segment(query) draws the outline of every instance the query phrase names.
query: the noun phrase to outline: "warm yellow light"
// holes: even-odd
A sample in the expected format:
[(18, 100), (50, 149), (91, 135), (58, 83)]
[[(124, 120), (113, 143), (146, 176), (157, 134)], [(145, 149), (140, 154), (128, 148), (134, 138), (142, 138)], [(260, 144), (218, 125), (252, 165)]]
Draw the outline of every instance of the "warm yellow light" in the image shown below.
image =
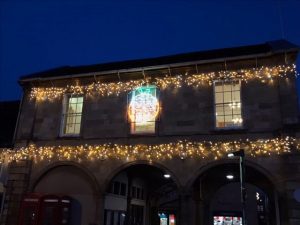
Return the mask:
[(186, 140), (161, 144), (149, 145), (142, 144), (132, 145), (112, 144), (90, 145), (68, 146), (39, 146), (31, 145), (30, 146), (12, 150), (10, 149), (1, 152), (2, 156), (6, 154), (8, 155), (10, 161), (17, 160), (31, 159), (35, 162), (57, 160), (64, 160), (79, 161), (77, 162), (99, 160), (114, 159), (130, 161), (139, 160), (147, 160), (151, 161), (156, 160), (165, 160), (175, 158), (185, 159), (190, 158), (214, 160), (227, 157), (232, 151), (239, 149), (244, 148), (247, 157), (251, 157), (276, 155), (288, 153), (292, 150), (299, 151), (300, 149), (300, 144), (297, 144), (296, 139), (289, 137), (283, 138), (266, 139), (252, 140), (226, 141), (210, 142), (212, 141), (192, 142)]
[(268, 83), (273, 84), (274, 78), (287, 77), (287, 74), (293, 73), (297, 76), (295, 63), (291, 65), (279, 65), (271, 67), (263, 67), (248, 69), (241, 69), (234, 71), (220, 71), (187, 75), (167, 76), (160, 78), (156, 78), (152, 80), (149, 78), (138, 80), (134, 80), (123, 82), (102, 83), (98, 82), (85, 85), (72, 85), (64, 87), (35, 87), (31, 89), (30, 99), (35, 99), (38, 101), (53, 101), (62, 97), (65, 93), (82, 94), (86, 94), (87, 97), (94, 96), (98, 96), (102, 97), (114, 95), (118, 96), (120, 94), (132, 91), (136, 88), (150, 83), (163, 90), (167, 88), (180, 88), (184, 85), (191, 86), (197, 88), (201, 86), (209, 84), (210, 85), (216, 80), (238, 79), (246, 82), (249, 80), (257, 79), (263, 83)]

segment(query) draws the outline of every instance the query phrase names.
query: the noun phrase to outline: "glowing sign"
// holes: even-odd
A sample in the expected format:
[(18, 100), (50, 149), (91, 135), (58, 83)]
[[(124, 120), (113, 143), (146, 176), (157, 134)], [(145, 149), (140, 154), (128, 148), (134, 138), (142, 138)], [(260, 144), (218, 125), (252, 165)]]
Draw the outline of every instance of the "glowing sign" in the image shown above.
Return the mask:
[(157, 98), (157, 91), (155, 86), (144, 86), (136, 89), (130, 93), (129, 103), (128, 110), (128, 115), (131, 122), (132, 123), (131, 130), (132, 133), (155, 133), (155, 124), (156, 118), (159, 112), (159, 102)]

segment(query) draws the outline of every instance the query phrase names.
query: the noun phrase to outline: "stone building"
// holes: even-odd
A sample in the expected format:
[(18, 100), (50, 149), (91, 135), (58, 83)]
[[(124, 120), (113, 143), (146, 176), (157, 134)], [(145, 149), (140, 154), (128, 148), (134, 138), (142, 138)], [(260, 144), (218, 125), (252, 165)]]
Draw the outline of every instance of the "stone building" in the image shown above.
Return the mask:
[(296, 90), (295, 63), (299, 47), (283, 40), (263, 44), (153, 58), (86, 66), (63, 67), (22, 77), (19, 82), (24, 91), (16, 132), (14, 150), (11, 154), (6, 198), (1, 223), (7, 225), (24, 224), (121, 225), (125, 224), (144, 225), (215, 225), (228, 224), (240, 225), (242, 220), (242, 209), (240, 201), (239, 166), (238, 159), (226, 157), (228, 153), (245, 148), (245, 176), (247, 197), (246, 210), (248, 225), (300, 225), (300, 158), (298, 140), (299, 117)]
[(13, 144), (14, 134), (16, 122), (17, 122), (19, 107), (20, 102), (18, 101), (2, 101), (4, 102), (0, 102), (0, 122), (1, 126), (0, 135), (0, 154), (1, 152), (0, 159), (0, 215), (2, 214), (3, 204), (5, 193), (5, 185), (7, 178), (7, 173), (8, 159), (9, 155), (5, 153), (7, 148), (12, 148)]

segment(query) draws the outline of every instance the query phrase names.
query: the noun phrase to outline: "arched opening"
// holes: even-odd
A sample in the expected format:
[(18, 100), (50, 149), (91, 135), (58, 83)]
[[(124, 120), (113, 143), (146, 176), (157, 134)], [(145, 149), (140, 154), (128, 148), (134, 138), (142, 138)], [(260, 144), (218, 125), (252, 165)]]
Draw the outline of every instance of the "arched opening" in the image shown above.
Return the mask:
[[(197, 207), (196, 206), (197, 224), (202, 225), (242, 225), (242, 210), (240, 186), (239, 165), (238, 163), (226, 163), (213, 166), (200, 174), (193, 184), (193, 189)], [(275, 189), (273, 183), (262, 173), (257, 169), (248, 165), (245, 170), (246, 170), (245, 177), (247, 198), (246, 203), (246, 216), (248, 225), (273, 225), (277, 224), (277, 217), (275, 197)]]
[(135, 164), (127, 167), (118, 172), (109, 182), (106, 189), (104, 207), (104, 225), (175, 225), (178, 219), (179, 213), (179, 202), (178, 187), (175, 181), (176, 179), (166, 170), (152, 165), (142, 164)]
[[(97, 204), (97, 198), (94, 181), (88, 176), (85, 171), (75, 166), (69, 165), (59, 165), (48, 170), (39, 177), (37, 181), (34, 185), (32, 189), (32, 193), (39, 195), (42, 199), (46, 196), (50, 195), (57, 196), (65, 196), (69, 197), (71, 202), (70, 207), (70, 214), (68, 218), (68, 224), (78, 225), (85, 224), (95, 224)], [(38, 209), (41, 213), (43, 218), (51, 218), (55, 219), (53, 215), (56, 215), (59, 207), (52, 204), (46, 207), (42, 206), (46, 209)], [(49, 219), (45, 219), (46, 222), (40, 221), (41, 224), (52, 224)], [(54, 200), (46, 200), (50, 202)]]

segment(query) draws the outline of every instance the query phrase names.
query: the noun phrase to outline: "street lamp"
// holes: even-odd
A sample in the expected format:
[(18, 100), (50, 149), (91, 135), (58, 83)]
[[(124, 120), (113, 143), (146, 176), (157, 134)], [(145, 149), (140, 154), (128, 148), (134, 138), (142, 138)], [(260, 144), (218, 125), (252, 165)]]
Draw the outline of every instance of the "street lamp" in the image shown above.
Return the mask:
[(233, 152), (228, 154), (228, 157), (231, 158), (235, 157), (239, 157), (240, 163), (239, 162), (240, 168), (240, 184), (241, 194), (242, 212), (243, 219), (242, 221), (243, 225), (245, 225), (247, 224), (246, 217), (245, 202), (246, 204), (246, 195), (245, 180), (245, 167), (244, 162), (245, 154), (244, 149), (240, 149), (239, 151)]

